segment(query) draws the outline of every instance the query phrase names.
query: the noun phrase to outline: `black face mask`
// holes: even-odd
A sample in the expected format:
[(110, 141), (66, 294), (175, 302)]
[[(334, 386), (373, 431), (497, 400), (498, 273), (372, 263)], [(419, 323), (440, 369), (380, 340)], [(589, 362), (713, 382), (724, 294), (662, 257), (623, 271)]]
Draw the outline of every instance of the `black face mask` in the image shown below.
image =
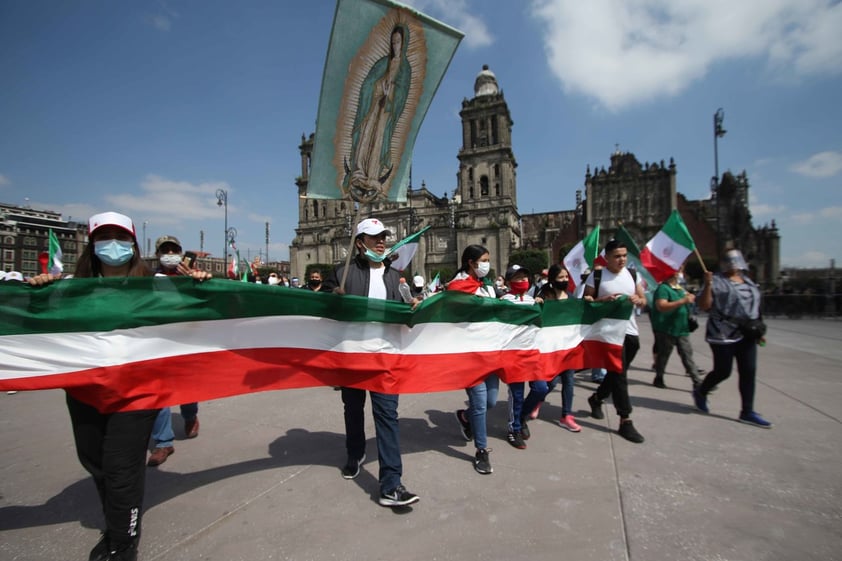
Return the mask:
[(554, 289), (562, 291), (566, 291), (569, 283), (569, 281), (554, 281), (553, 280), (552, 285)]
[(313, 288), (318, 287), (321, 283), (322, 281), (318, 279), (308, 279), (308, 286), (312, 287)]

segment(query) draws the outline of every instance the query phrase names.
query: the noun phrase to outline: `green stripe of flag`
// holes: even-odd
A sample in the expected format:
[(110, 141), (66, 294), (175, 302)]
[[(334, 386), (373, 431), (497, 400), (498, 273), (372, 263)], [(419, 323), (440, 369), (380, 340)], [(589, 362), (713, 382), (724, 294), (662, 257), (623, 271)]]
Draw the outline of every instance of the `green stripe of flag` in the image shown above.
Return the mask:
[(673, 209), (667, 221), (660, 232), (665, 234), (676, 243), (682, 245), (690, 251), (695, 250), (695, 243), (677, 209)]
[(588, 304), (575, 300), (529, 307), (455, 292), (445, 292), (423, 301), (413, 313), (407, 304), (346, 295), (344, 296), (216, 279), (199, 284), (187, 277), (65, 279), (41, 288), (8, 283), (0, 287), (0, 335), (105, 331), (184, 322), (272, 316), (312, 316), (350, 322), (382, 322), (411, 326), (423, 323), (501, 322), (513, 325), (554, 326), (596, 322), (601, 318), (628, 319), (631, 305), (624, 301), (601, 304)]

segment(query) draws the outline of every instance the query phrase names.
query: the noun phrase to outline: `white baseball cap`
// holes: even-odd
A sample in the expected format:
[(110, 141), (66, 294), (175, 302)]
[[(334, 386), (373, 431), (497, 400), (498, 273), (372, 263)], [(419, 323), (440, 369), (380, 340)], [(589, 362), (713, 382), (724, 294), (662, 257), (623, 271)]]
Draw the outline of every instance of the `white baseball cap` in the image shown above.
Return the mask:
[(413, 277), (413, 283), (416, 288), (420, 288), (424, 287), (424, 279), (421, 275), (417, 275)]
[(2, 280), (9, 281), (15, 281), (24, 282), (24, 278), (21, 272), (17, 271), (10, 271), (5, 274), (5, 278)]
[(89, 227), (88, 236), (92, 235), (98, 228), (109, 225), (118, 227), (130, 233), (136, 238), (136, 234), (134, 225), (132, 221), (128, 216), (115, 212), (106, 212), (94, 215), (89, 220)]
[(373, 218), (368, 218), (359, 223), (356, 228), (356, 236), (364, 234), (374, 236), (378, 235), (384, 232), (388, 235), (392, 233), (388, 230), (387, 230), (383, 223), (377, 219)]

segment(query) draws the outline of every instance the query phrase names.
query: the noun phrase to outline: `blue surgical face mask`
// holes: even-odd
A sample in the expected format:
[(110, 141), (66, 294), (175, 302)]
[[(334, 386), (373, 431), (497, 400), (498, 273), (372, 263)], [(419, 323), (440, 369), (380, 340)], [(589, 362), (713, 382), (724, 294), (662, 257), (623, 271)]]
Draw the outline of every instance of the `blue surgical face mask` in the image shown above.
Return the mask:
[(123, 265), (129, 262), (134, 254), (133, 241), (111, 240), (103, 240), (95, 242), (95, 254), (104, 264), (115, 267)]
[(366, 248), (365, 254), (366, 258), (373, 262), (379, 263), (383, 261), (387, 256), (385, 253), (382, 255), (368, 248)]

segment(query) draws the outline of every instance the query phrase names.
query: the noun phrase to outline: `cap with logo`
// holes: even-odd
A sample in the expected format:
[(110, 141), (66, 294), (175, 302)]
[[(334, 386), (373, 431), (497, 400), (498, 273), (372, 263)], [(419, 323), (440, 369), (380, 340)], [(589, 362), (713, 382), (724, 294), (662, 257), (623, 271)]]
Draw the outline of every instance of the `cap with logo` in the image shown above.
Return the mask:
[(529, 272), (526, 268), (516, 264), (514, 264), (509, 266), (506, 272), (505, 276), (505, 280), (508, 281), (514, 277), (516, 273), (522, 273), (529, 277)]
[(166, 235), (159, 237), (156, 242), (155, 246), (157, 254), (160, 250), (162, 245), (169, 243), (173, 244), (177, 246), (180, 251), (182, 247), (179, 240), (173, 236)]
[(136, 240), (136, 234), (134, 225), (132, 221), (128, 216), (115, 212), (106, 212), (94, 215), (89, 220), (89, 225), (88, 236), (92, 235), (98, 229), (105, 226), (115, 226), (129, 232)]
[(391, 233), (380, 220), (373, 218), (368, 218), (359, 223), (356, 228), (356, 236), (359, 236), (363, 234), (374, 236), (378, 235), (384, 232), (389, 236)]

